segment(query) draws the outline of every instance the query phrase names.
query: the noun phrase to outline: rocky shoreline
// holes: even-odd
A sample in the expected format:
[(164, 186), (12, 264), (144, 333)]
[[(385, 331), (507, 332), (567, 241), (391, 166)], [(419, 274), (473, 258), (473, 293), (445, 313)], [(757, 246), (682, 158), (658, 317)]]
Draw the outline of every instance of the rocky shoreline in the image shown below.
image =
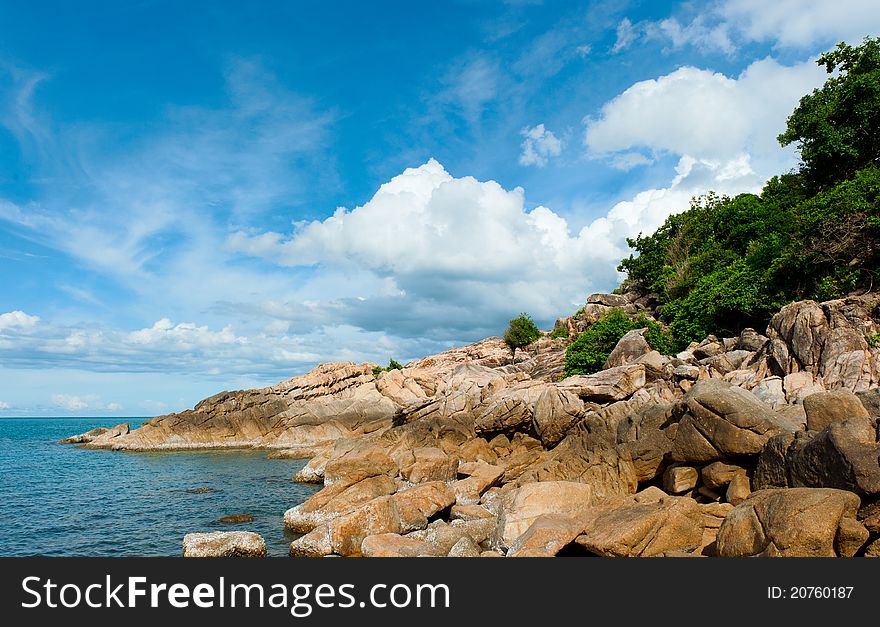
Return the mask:
[[(616, 307), (632, 317), (656, 315), (657, 298), (648, 294), (593, 294), (577, 315), (556, 321), (569, 338), (545, 336), (518, 352), (515, 364), (502, 339), (493, 338), (409, 363), (402, 369), (374, 374), (375, 364), (331, 363), (268, 388), (220, 393), (181, 413), (156, 417), (131, 432), (125, 424), (68, 438), (84, 447), (135, 451), (240, 447), (268, 449), (271, 456), (311, 458), (295, 480), (323, 483), (323, 489), (284, 515), (285, 526), (302, 536), (290, 544), (293, 556), (512, 556), (592, 555), (611, 556), (880, 556), (880, 388), (880, 350), (874, 345), (880, 329), (876, 316), (880, 297), (867, 295), (826, 302), (802, 301), (787, 305), (773, 317), (764, 333), (745, 328), (737, 337), (709, 337), (671, 358), (652, 350), (639, 329), (621, 338), (601, 372), (561, 379), (566, 349), (572, 338)], [(217, 554), (261, 554), (258, 548), (239, 549), (240, 537)], [(223, 546), (222, 537), (190, 538), (192, 547)], [(191, 548), (184, 553), (203, 555), (211, 550)]]

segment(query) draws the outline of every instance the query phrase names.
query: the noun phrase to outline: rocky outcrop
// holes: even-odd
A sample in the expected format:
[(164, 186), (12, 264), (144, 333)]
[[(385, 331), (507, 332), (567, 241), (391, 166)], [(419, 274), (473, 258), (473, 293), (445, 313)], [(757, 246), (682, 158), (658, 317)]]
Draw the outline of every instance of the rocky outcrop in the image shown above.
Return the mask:
[[(309, 457), (295, 479), (323, 484), (319, 491), (283, 515), (286, 529), (303, 535), (290, 544), (295, 556), (541, 556), (587, 554), (607, 556), (718, 555), (880, 555), (880, 379), (873, 297), (790, 304), (774, 316), (764, 334), (749, 328), (734, 337), (709, 336), (671, 357), (650, 349), (642, 329), (627, 333), (612, 351), (603, 371), (562, 378), (565, 349), (575, 336), (615, 307), (634, 319), (652, 319), (660, 302), (653, 295), (632, 293), (593, 295), (578, 313), (557, 323), (570, 337), (544, 337), (513, 355), (498, 337), (408, 363), (403, 369), (374, 374), (374, 364), (332, 363), (265, 389), (221, 393), (182, 413), (157, 417), (131, 432), (125, 424), (68, 438), (87, 447), (138, 450), (215, 447), (256, 447), (270, 450), (273, 457)], [(235, 554), (235, 540), (217, 536), (204, 551)]]
[(253, 532), (236, 531), (232, 532), (197, 533), (187, 534), (183, 540), (183, 557), (266, 557), (266, 551), (265, 542), (261, 536)]
[(671, 453), (673, 459), (682, 462), (709, 462), (744, 455), (757, 455), (772, 436), (790, 429), (769, 407), (748, 391), (720, 380), (708, 380), (697, 383), (683, 399), (688, 410), (679, 423)]
[(110, 441), (121, 436), (127, 435), (130, 431), (128, 423), (123, 423), (110, 428), (99, 427), (80, 434), (64, 438), (58, 442), (62, 444), (87, 444), (92, 442), (99, 438), (103, 441)]
[(860, 504), (858, 496), (846, 491), (818, 488), (763, 489), (752, 495), (728, 514), (718, 533), (717, 550), (719, 555), (725, 557), (768, 556), (820, 557), (853, 556), (869, 538), (868, 530), (855, 518)]

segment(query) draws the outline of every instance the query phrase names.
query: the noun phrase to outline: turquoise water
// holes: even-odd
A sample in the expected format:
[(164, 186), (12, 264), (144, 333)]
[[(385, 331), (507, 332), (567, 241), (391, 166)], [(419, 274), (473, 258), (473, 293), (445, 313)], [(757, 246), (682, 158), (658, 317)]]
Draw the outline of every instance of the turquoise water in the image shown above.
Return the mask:
[[(255, 531), (265, 538), (269, 555), (285, 555), (292, 537), (285, 532), (282, 521), (283, 512), (313, 494), (319, 487), (291, 482), (292, 475), (304, 465), (305, 460), (267, 459), (265, 451), (217, 451), (140, 453), (88, 450), (72, 445), (58, 445), (56, 440), (100, 426), (111, 427), (124, 419), (81, 418), (0, 418), (0, 556), (180, 556), (183, 535), (190, 532), (237, 530)], [(234, 524), (215, 523), (219, 517), (236, 514), (253, 514), (255, 522)], [(203, 493), (187, 493), (187, 489), (209, 488)], [(132, 429), (144, 419), (128, 419)]]

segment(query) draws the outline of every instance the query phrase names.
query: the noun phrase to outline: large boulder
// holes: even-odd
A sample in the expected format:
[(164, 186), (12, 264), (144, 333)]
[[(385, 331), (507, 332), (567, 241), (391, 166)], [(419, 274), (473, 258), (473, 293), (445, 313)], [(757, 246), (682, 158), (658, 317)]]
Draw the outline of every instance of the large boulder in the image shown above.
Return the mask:
[(362, 541), (368, 536), (382, 534), (403, 534), (427, 527), (429, 518), (455, 503), (455, 496), (443, 482), (422, 483), (392, 495), (376, 498), (348, 513), (319, 526), (290, 544), (290, 556), (317, 557), (333, 554), (345, 556), (360, 556)]
[(383, 447), (369, 442), (362, 442), (339, 457), (328, 461), (324, 469), (324, 485), (331, 485), (338, 482), (351, 485), (370, 477), (381, 475), (396, 476), (399, 471), (398, 465)]
[(875, 302), (867, 296), (818, 303), (809, 300), (796, 302), (784, 307), (772, 318), (768, 327), (768, 334), (772, 342), (780, 342), (786, 350), (778, 350), (771, 360), (771, 366), (779, 369), (781, 375), (804, 370), (816, 375), (826, 389), (844, 388), (856, 392), (875, 386), (880, 382), (880, 370), (875, 349), (866, 341), (880, 330), (869, 313)]
[(510, 492), (504, 500), (501, 506), (493, 539), (493, 544), (500, 548), (510, 547), (514, 541), (525, 533), (538, 517), (548, 514), (575, 516), (582, 512), (593, 503), (595, 496), (593, 489), (587, 484), (564, 481), (549, 481), (545, 482), (526, 484)]
[(375, 498), (395, 493), (398, 487), (397, 482), (386, 474), (363, 479), (353, 484), (337, 483), (329, 485), (310, 497), (304, 502), (286, 511), (284, 515), (284, 523), (286, 528), (296, 533), (307, 533), (317, 527), (354, 510)]
[(699, 548), (703, 541), (705, 523), (703, 512), (697, 502), (688, 497), (672, 497), (664, 495), (659, 491), (650, 490), (630, 498), (626, 503), (599, 504), (583, 513), (581, 520), (585, 530), (575, 541), (588, 551), (597, 555), (618, 557), (659, 556), (671, 551), (693, 551)]
[(194, 533), (186, 535), (183, 540), (183, 557), (266, 557), (266, 546), (263, 538), (258, 534), (251, 532), (235, 531), (229, 532)]
[(730, 512), (721, 526), (717, 538), (717, 553), (723, 557), (771, 556), (814, 557), (852, 556), (868, 538), (868, 531), (855, 518), (861, 500), (853, 493), (840, 490), (820, 488), (763, 489), (754, 493)]
[(584, 524), (579, 516), (574, 516), (562, 514), (542, 514), (535, 519), (525, 532), (514, 541), (507, 552), (507, 557), (552, 557), (569, 544), (582, 532)]
[(637, 489), (638, 481), (635, 469), (627, 451), (616, 447), (614, 443), (613, 436), (604, 431), (604, 425), (585, 420), (572, 428), (564, 440), (547, 454), (542, 455), (522, 472), (517, 480), (520, 485), (531, 482), (557, 481), (576, 482), (589, 484), (597, 498), (609, 496), (633, 494)]
[(420, 483), (432, 481), (452, 481), (456, 479), (459, 462), (458, 458), (455, 454), (449, 455), (440, 448), (435, 446), (430, 446), (400, 451), (397, 456), (397, 462), (400, 468), (400, 476), (405, 480), (412, 483)]
[(617, 447), (630, 457), (638, 482), (649, 482), (661, 474), (671, 458), (672, 447), (678, 425), (674, 418), (675, 406), (670, 403), (650, 405), (638, 412), (630, 415), (620, 422), (617, 427)]
[(771, 436), (791, 429), (771, 409), (746, 390), (733, 386), (722, 380), (713, 379), (697, 382), (683, 399), (688, 412), (680, 421), (671, 452), (673, 460), (683, 462), (709, 462), (737, 456), (758, 454)]
[(806, 415), (806, 426), (808, 430), (820, 431), (832, 424), (842, 422), (851, 418), (864, 420), (869, 426), (873, 421), (867, 410), (857, 396), (848, 390), (844, 389), (838, 389), (828, 392), (822, 392), (809, 395), (803, 399), (803, 404)]
[(598, 402), (596, 403), (619, 401), (630, 397), (639, 389), (646, 385), (646, 372), (644, 364), (632, 364), (600, 371), (591, 375), (577, 375), (566, 378), (559, 385), (563, 390), (570, 391), (586, 401)]
[(779, 434), (770, 438), (760, 453), (754, 475), (753, 485), (756, 490), (761, 490), (769, 488), (779, 488), (790, 487), (791, 483), (788, 472), (787, 461), (788, 450), (795, 440), (794, 432)]
[(546, 386), (530, 384), (504, 390), (490, 398), (477, 410), (474, 423), (477, 434), (511, 431), (521, 426), (531, 424), (533, 416), (533, 408)]
[(570, 429), (583, 417), (584, 409), (584, 404), (576, 394), (564, 390), (555, 385), (547, 385), (537, 400), (534, 407), (533, 424), (534, 428), (544, 445), (548, 447), (554, 446), (562, 440)]
[(839, 488), (852, 491), (862, 495), (872, 495), (880, 493), (880, 447), (876, 440), (876, 433), (872, 427), (866, 424), (863, 418), (852, 418), (842, 422), (833, 423), (818, 433), (799, 433), (786, 452), (786, 467), (790, 485), (795, 486)]
[(636, 329), (626, 333), (617, 343), (604, 364), (605, 369), (631, 364), (644, 355), (651, 352), (652, 348), (648, 343), (644, 336), (646, 329)]
[(630, 302), (623, 295), (613, 294), (595, 293), (588, 296), (587, 301), (588, 304), (598, 304), (614, 308), (626, 306)]

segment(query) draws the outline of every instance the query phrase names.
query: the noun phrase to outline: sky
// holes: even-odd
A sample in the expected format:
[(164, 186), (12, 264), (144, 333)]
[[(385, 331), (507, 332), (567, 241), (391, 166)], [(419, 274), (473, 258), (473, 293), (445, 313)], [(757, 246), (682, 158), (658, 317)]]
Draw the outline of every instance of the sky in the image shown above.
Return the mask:
[(268, 385), (329, 361), (403, 362), (503, 332), (507, 321), (525, 310), (544, 328), (580, 307), (588, 294), (618, 286), (617, 263), (629, 254), (625, 238), (652, 231), (699, 194), (757, 192), (768, 178), (797, 167), (797, 153), (774, 140), (800, 98), (826, 79), (814, 60), (837, 43), (880, 34), (880, 5), (874, 0), (711, 0), (704, 2), (625, 1), (267, 2), (96, 1), (23, 3), (0, 0), (0, 416), (147, 416), (182, 410), (219, 391)]

